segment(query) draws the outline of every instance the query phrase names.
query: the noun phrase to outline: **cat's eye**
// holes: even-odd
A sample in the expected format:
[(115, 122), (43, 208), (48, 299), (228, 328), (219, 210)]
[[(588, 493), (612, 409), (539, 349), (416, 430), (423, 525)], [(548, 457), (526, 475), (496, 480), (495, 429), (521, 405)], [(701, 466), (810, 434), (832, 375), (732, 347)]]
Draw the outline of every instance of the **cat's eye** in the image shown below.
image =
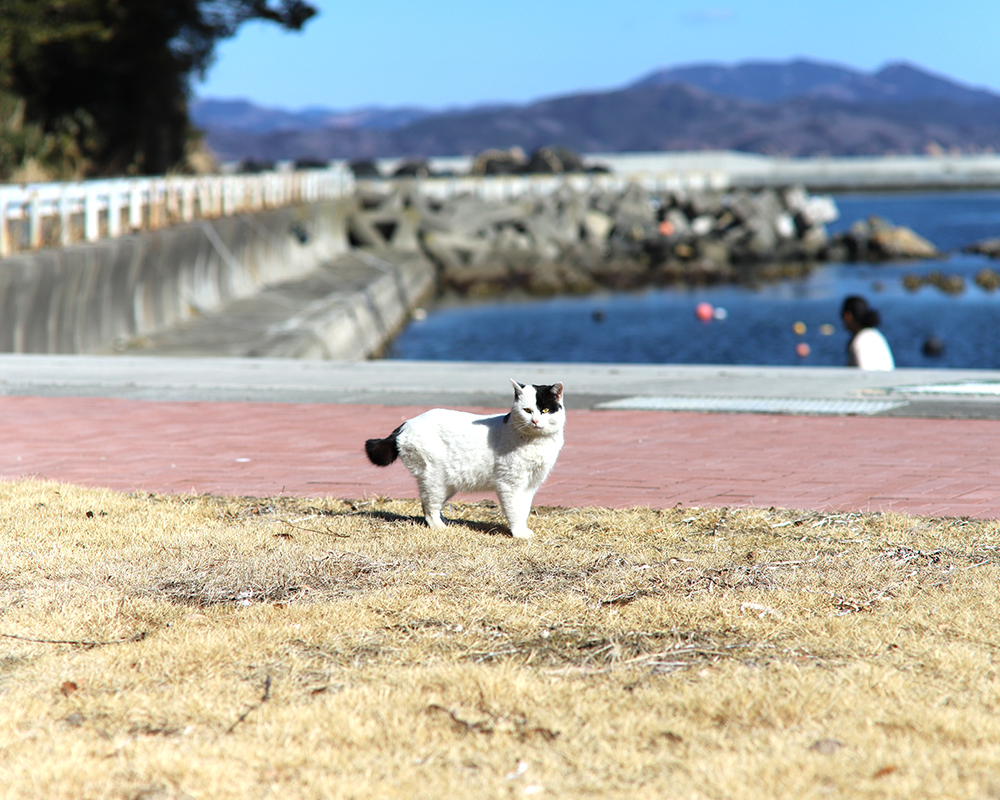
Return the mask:
[(546, 414), (550, 413), (550, 409), (548, 408), (543, 408), (539, 410), (542, 412), (540, 413)]

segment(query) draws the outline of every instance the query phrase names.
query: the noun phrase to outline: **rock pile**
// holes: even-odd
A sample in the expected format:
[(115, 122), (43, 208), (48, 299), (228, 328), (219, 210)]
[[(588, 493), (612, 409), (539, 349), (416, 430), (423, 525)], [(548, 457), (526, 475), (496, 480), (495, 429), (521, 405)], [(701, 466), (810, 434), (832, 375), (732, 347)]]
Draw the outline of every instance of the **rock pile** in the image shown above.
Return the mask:
[[(421, 190), (418, 181), (394, 181), (365, 187), (358, 193), (359, 209), (349, 224), (353, 245), (375, 247), (420, 247), (438, 265), (441, 290), (484, 297), (519, 290), (541, 295), (590, 292), (598, 288), (624, 289), (653, 285), (764, 281), (799, 276), (821, 261), (875, 261), (938, 257), (938, 250), (915, 233), (874, 218), (854, 224), (848, 232), (832, 238), (825, 227), (839, 215), (831, 197), (811, 195), (797, 186), (782, 190), (688, 191), (653, 192), (633, 183), (613, 190), (610, 183), (592, 182), (586, 190), (575, 189), (569, 181), (551, 193), (493, 200), (471, 192), (440, 200)], [(481, 166), (483, 170), (500, 169), (487, 159)]]
[(535, 294), (578, 293), (601, 287), (620, 289), (652, 284), (730, 282), (778, 270), (781, 276), (800, 273), (804, 265), (822, 258), (829, 241), (825, 225), (837, 217), (837, 209), (831, 198), (810, 196), (798, 187), (784, 191), (690, 192), (652, 193), (632, 183), (625, 190), (577, 192), (567, 186), (548, 196), (498, 202), (467, 195), (445, 201), (422, 214), (421, 245), (440, 267), (443, 288), (465, 294), (485, 295), (519, 288)]
[[(902, 277), (902, 284), (908, 291), (915, 292), (925, 286), (935, 287), (946, 294), (957, 295), (963, 293), (966, 289), (966, 279), (960, 274), (950, 274), (935, 270), (931, 270), (924, 274), (908, 273)], [(1000, 289), (1000, 273), (992, 269), (982, 268), (973, 276), (973, 281), (978, 287), (987, 292), (994, 292)]]
[[(587, 164), (582, 156), (568, 148), (553, 146), (543, 146), (528, 156), (519, 146), (504, 150), (496, 149), (486, 150), (476, 155), (469, 171), (469, 175), (482, 176), (511, 175), (541, 175), (583, 173), (607, 173), (609, 169), (599, 164)], [(454, 173), (435, 171), (426, 159), (408, 159), (399, 164), (388, 174), (383, 174), (378, 164), (372, 159), (355, 159), (347, 164), (357, 180), (415, 177), (450, 177)]]

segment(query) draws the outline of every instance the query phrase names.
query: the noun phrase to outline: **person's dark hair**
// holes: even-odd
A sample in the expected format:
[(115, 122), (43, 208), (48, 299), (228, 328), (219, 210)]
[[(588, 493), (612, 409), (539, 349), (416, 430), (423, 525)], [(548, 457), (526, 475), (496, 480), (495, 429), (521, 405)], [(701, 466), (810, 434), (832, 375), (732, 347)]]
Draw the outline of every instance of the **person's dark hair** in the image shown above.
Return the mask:
[(844, 300), (841, 312), (842, 315), (849, 313), (854, 321), (862, 328), (877, 328), (880, 322), (880, 315), (878, 311), (869, 307), (868, 303), (864, 297), (856, 295), (851, 295)]

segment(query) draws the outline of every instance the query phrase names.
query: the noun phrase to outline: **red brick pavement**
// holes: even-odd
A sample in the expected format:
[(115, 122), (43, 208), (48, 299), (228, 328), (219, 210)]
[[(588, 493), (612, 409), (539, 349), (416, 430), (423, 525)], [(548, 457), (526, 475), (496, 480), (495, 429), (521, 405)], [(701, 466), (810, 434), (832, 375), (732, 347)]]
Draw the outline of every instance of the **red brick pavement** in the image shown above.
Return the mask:
[[(565, 447), (553, 474), (537, 495), (536, 504), (570, 506), (749, 506), (825, 510), (892, 510), (919, 515), (1000, 518), (1000, 421), (841, 417), (821, 417), (570, 410)], [(374, 494), (416, 498), (415, 484), (400, 463), (381, 470), (368, 464), (361, 448), (366, 437), (387, 435), (401, 420), (426, 409), (352, 405), (134, 401), (102, 398), (0, 397), (0, 479), (35, 476), (82, 485), (157, 492), (360, 497)]]

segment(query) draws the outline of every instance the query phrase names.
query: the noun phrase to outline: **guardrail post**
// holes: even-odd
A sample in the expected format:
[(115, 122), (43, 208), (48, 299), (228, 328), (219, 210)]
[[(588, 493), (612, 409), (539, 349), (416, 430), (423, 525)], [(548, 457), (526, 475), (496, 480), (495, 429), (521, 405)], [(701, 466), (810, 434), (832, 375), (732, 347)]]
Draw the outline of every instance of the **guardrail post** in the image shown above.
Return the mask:
[(11, 254), (11, 246), (8, 222), (8, 193), (0, 187), (0, 258), (6, 257)]
[(178, 194), (178, 188), (175, 180), (167, 179), (164, 185), (165, 203), (166, 212), (164, 215), (165, 222), (169, 224), (180, 218), (180, 206)]
[(28, 211), (29, 247), (32, 249), (40, 249), (42, 241), (42, 228), (41, 205), (38, 189), (31, 193)]
[(108, 236), (112, 238), (118, 238), (121, 234), (121, 197), (118, 184), (113, 182), (109, 187), (108, 202)]
[(182, 220), (186, 223), (191, 222), (194, 218), (194, 196), (196, 184), (194, 179), (187, 179), (180, 185), (181, 193), (181, 212)]
[(89, 242), (93, 242), (98, 240), (100, 235), (99, 218), (99, 201), (98, 188), (91, 186), (87, 188), (84, 200), (84, 226), (85, 240)]
[(253, 178), (250, 188), (250, 207), (255, 210), (267, 207), (267, 182), (265, 176), (260, 175)]
[(71, 210), (68, 186), (64, 184), (61, 188), (58, 200), (59, 228), (59, 241), (61, 246), (66, 247), (71, 243)]
[(142, 200), (141, 187), (139, 183), (135, 182), (130, 184), (129, 198), (128, 221), (129, 226), (132, 231), (138, 231), (142, 226)]
[(218, 213), (223, 216), (227, 215), (230, 211), (228, 177), (223, 177), (219, 179), (218, 190), (219, 194), (217, 199)]
[(151, 179), (148, 183), (148, 229), (155, 230), (161, 227), (163, 213), (160, 187), (159, 182), (155, 179)]

